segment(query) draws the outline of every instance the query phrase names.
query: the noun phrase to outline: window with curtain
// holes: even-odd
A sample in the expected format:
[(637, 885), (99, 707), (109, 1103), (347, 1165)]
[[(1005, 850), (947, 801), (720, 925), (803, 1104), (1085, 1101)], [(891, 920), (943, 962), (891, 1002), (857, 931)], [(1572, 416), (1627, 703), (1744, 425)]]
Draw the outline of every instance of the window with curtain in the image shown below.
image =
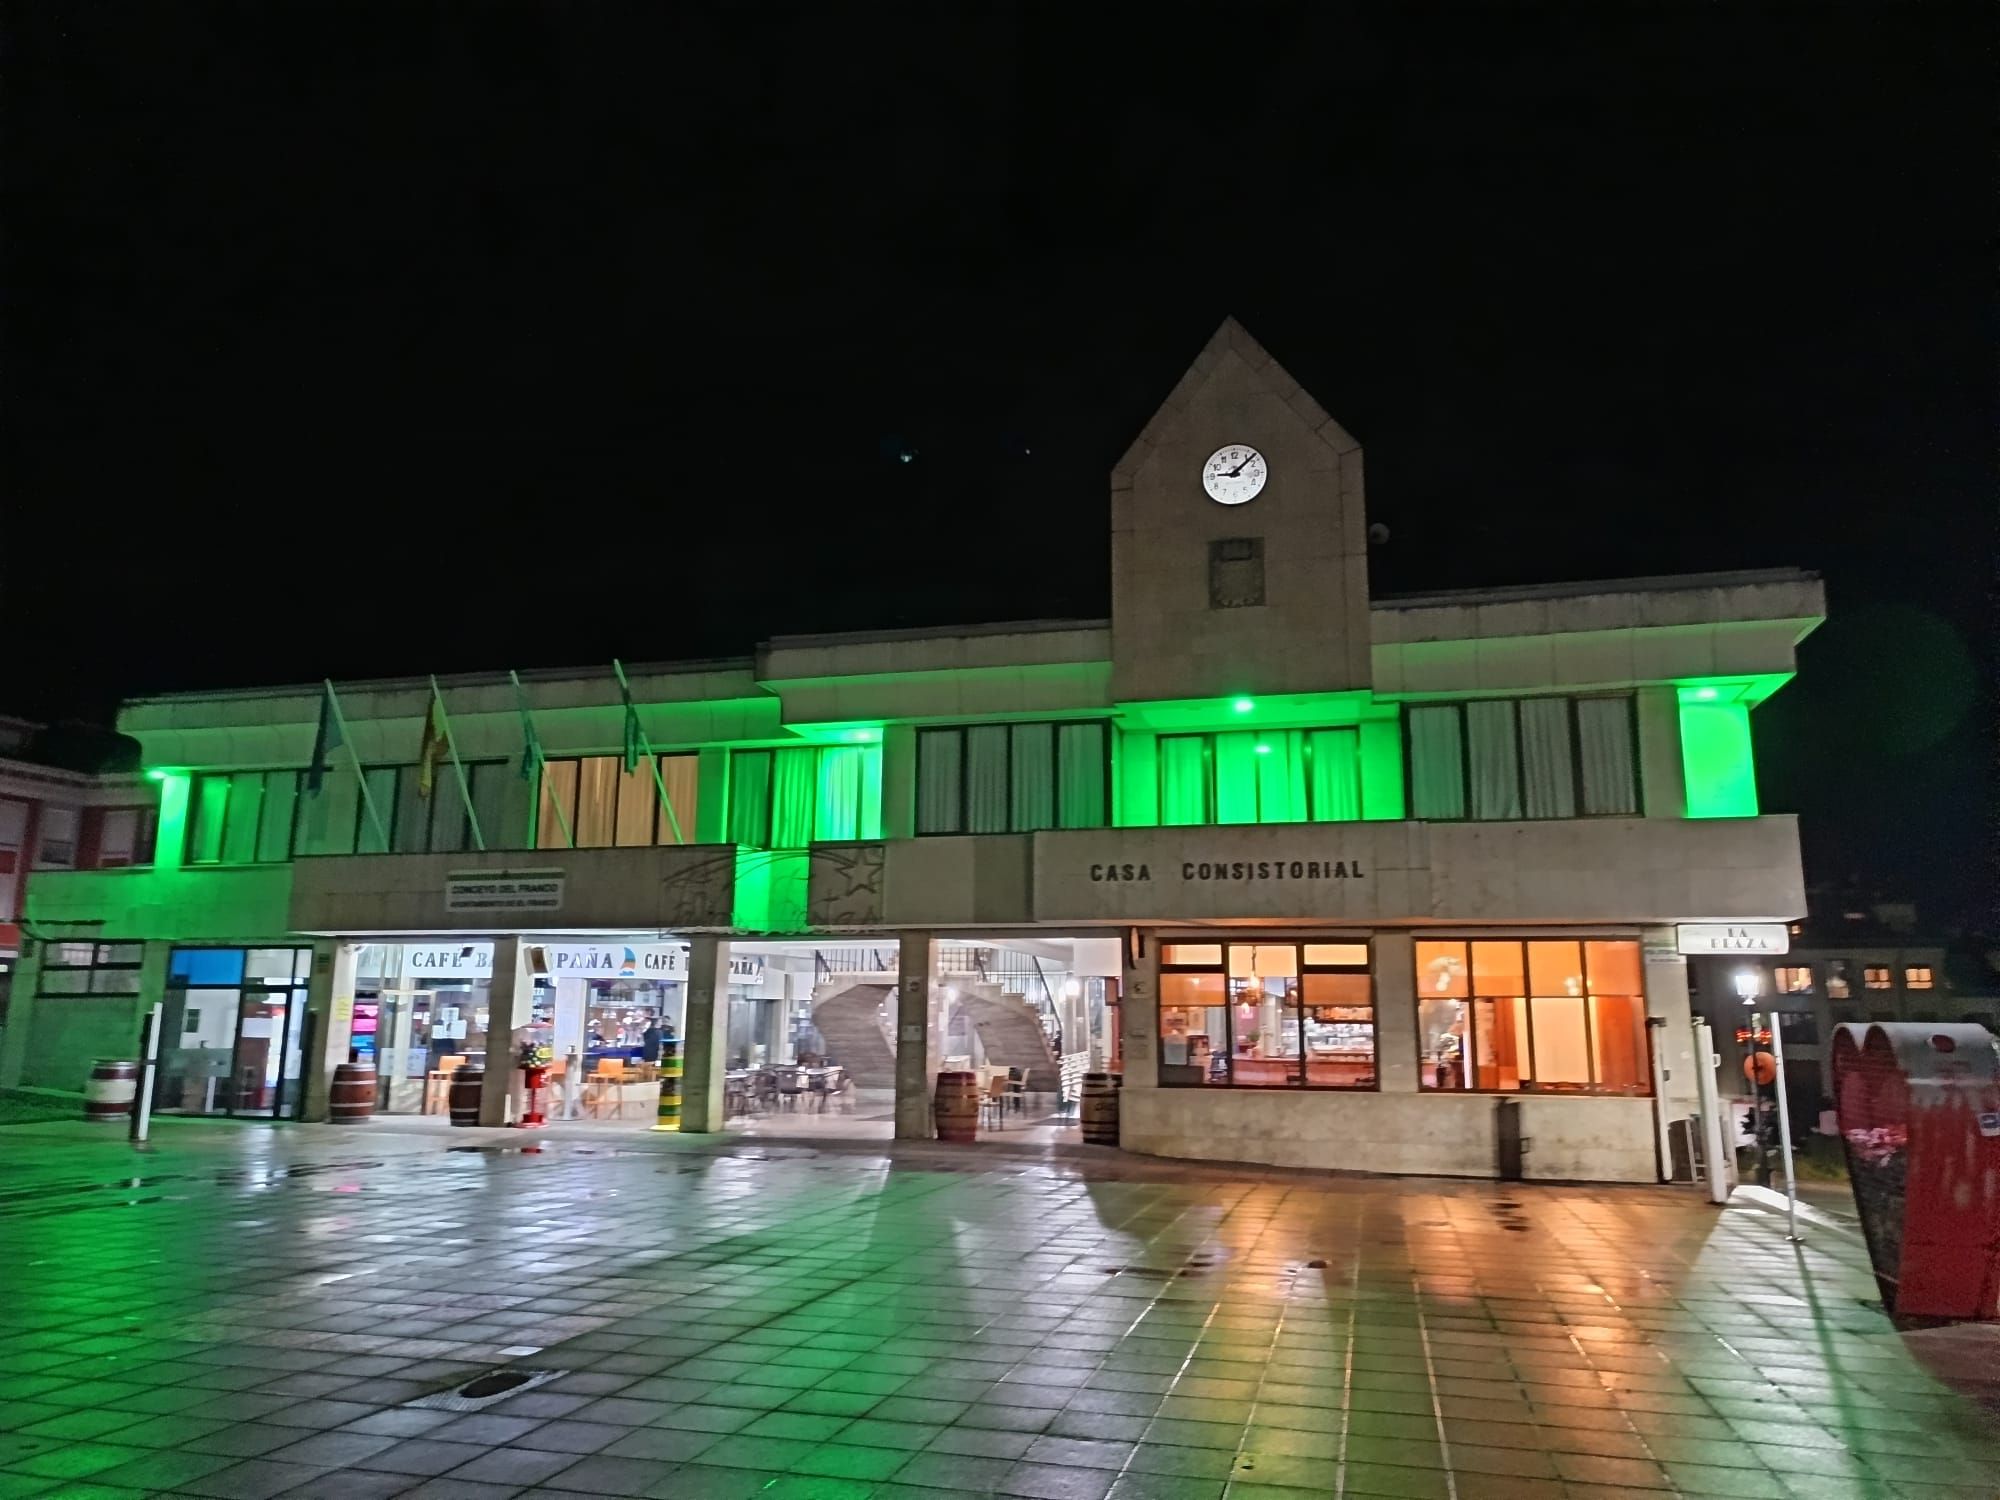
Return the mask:
[(1506, 820), (1635, 815), (1640, 808), (1632, 697), (1619, 695), (1584, 698), (1558, 697), (1413, 704), (1406, 709), (1411, 814), (1418, 819)]
[(732, 753), (728, 824), (732, 841), (750, 847), (782, 849), (801, 848), (815, 841), (881, 837), (881, 746), (856, 746), (802, 746), (763, 750), (740, 750)]
[(1158, 744), (1161, 822), (1172, 825), (1351, 821), (1360, 818), (1358, 731), (1352, 728), (1305, 730), (1237, 731), (1160, 737)]
[(286, 861), (293, 857), (296, 827), (299, 820), (300, 773), (294, 769), (202, 773), (194, 777), (190, 795), (186, 859), (189, 864), (239, 864)]
[(921, 729), (917, 736), (917, 833), (925, 834), (1024, 832), (1041, 829), (1104, 827), (1108, 820), (1108, 733), (1102, 721), (971, 725)]
[[(649, 846), (693, 841), (698, 785), (698, 757), (691, 753), (656, 755), (650, 765), (644, 758), (628, 772), (621, 755), (549, 759), (543, 763), (536, 822), (536, 848)], [(503, 806), (504, 784), (500, 778), (506, 763), (478, 766), (472, 785), (487, 845), (504, 847), (488, 817), (486, 802)], [(449, 789), (462, 823), (462, 806), (455, 785)], [(446, 789), (441, 775), (438, 795)]]

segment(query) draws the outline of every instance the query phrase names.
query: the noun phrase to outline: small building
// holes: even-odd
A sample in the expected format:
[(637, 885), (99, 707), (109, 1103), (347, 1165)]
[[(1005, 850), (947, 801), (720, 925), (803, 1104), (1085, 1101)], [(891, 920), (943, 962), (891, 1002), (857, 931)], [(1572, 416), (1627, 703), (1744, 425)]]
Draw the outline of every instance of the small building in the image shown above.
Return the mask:
[(128, 703), (120, 718), (161, 786), (157, 856), (147, 866), (39, 880), (18, 1016), (0, 1047), (0, 1080), (75, 1087), (92, 1056), (129, 1048), (142, 1006), (166, 1005), (161, 1097), (170, 1109), (323, 1118), (331, 1069), (357, 1055), (377, 1061), (384, 1108), (423, 1109), (450, 1058), (486, 1061), (482, 1117), (502, 1122), (516, 1044), (545, 1036), (560, 1060), (628, 1048), (640, 1021), (685, 1040), (685, 1129), (720, 1129), (741, 1079), (802, 1057), (827, 1057), (890, 1101), (897, 1136), (929, 1135), (932, 1082), (945, 1063), (1006, 1066), (1052, 1092), (1088, 1068), (1122, 1072), (1122, 1144), (1159, 1156), (1475, 1176), (1495, 1173), (1502, 1105), (1517, 1104), (1531, 1178), (1658, 1181), (1697, 1085), (1681, 924), (1787, 924), (1805, 911), (1795, 819), (1758, 807), (1752, 724), (1825, 609), (1817, 578), (1785, 570), (1373, 596), (1361, 446), (1233, 320), (1220, 329), (1110, 475), (1111, 617), (771, 639), (748, 658), (635, 667), (627, 700), (608, 669), (455, 677), (439, 684), (458, 766), (438, 758), (427, 679), (165, 696)]

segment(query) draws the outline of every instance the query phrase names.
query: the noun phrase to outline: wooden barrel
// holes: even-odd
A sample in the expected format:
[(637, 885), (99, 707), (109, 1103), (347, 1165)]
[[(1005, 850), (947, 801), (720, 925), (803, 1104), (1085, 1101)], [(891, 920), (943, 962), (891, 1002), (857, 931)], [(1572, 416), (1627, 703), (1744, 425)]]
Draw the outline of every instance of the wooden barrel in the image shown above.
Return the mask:
[(377, 1096), (377, 1074), (372, 1064), (350, 1062), (337, 1066), (329, 1093), (329, 1122), (334, 1123), (351, 1123), (365, 1121), (372, 1116)]
[(1082, 1138), (1085, 1143), (1114, 1146), (1119, 1145), (1119, 1091), (1121, 1080), (1117, 1075), (1103, 1072), (1089, 1072), (1084, 1075), (1080, 1108)]
[(84, 1117), (88, 1121), (121, 1122), (130, 1116), (136, 1096), (140, 1065), (136, 1061), (100, 1059), (95, 1062), (86, 1083)]
[(448, 1093), (450, 1120), (453, 1126), (478, 1126), (484, 1074), (483, 1068), (464, 1064), (452, 1073)]
[(968, 1071), (948, 1071), (937, 1074), (934, 1097), (934, 1114), (937, 1136), (940, 1141), (971, 1142), (975, 1141), (978, 1113), (977, 1075)]

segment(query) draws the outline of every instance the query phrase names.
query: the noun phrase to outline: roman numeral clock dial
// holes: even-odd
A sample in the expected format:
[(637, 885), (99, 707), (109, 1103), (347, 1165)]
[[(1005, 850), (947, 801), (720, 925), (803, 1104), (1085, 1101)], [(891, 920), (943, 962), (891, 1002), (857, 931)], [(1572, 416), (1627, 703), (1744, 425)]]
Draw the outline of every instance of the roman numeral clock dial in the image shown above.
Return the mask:
[(1256, 497), (1264, 487), (1268, 476), (1266, 460), (1256, 449), (1242, 444), (1230, 444), (1216, 450), (1203, 465), (1202, 480), (1205, 491), (1212, 500), (1225, 505), (1240, 505)]

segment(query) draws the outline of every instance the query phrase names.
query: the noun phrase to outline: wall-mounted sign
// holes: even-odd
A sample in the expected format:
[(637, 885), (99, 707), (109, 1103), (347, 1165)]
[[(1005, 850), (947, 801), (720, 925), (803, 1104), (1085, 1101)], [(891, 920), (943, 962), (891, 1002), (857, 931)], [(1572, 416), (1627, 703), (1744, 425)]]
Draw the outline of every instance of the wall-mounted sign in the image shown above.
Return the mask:
[[(687, 980), (687, 945), (680, 943), (630, 944), (615, 943), (585, 944), (539, 943), (529, 940), (523, 942), (523, 954), (540, 978)], [(493, 971), (493, 943), (479, 942), (463, 944), (402, 944), (403, 974), (412, 979), (489, 979)], [(729, 984), (741, 987), (761, 986), (766, 972), (760, 957), (737, 955), (730, 958)]]
[(1789, 951), (1789, 928), (1784, 923), (1682, 924), (1675, 929), (1679, 954), (1689, 956), (1749, 954), (1756, 955), (1783, 955)]
[(551, 911), (562, 909), (564, 876), (561, 870), (536, 871), (473, 871), (448, 873), (445, 878), (445, 908), (450, 912)]

